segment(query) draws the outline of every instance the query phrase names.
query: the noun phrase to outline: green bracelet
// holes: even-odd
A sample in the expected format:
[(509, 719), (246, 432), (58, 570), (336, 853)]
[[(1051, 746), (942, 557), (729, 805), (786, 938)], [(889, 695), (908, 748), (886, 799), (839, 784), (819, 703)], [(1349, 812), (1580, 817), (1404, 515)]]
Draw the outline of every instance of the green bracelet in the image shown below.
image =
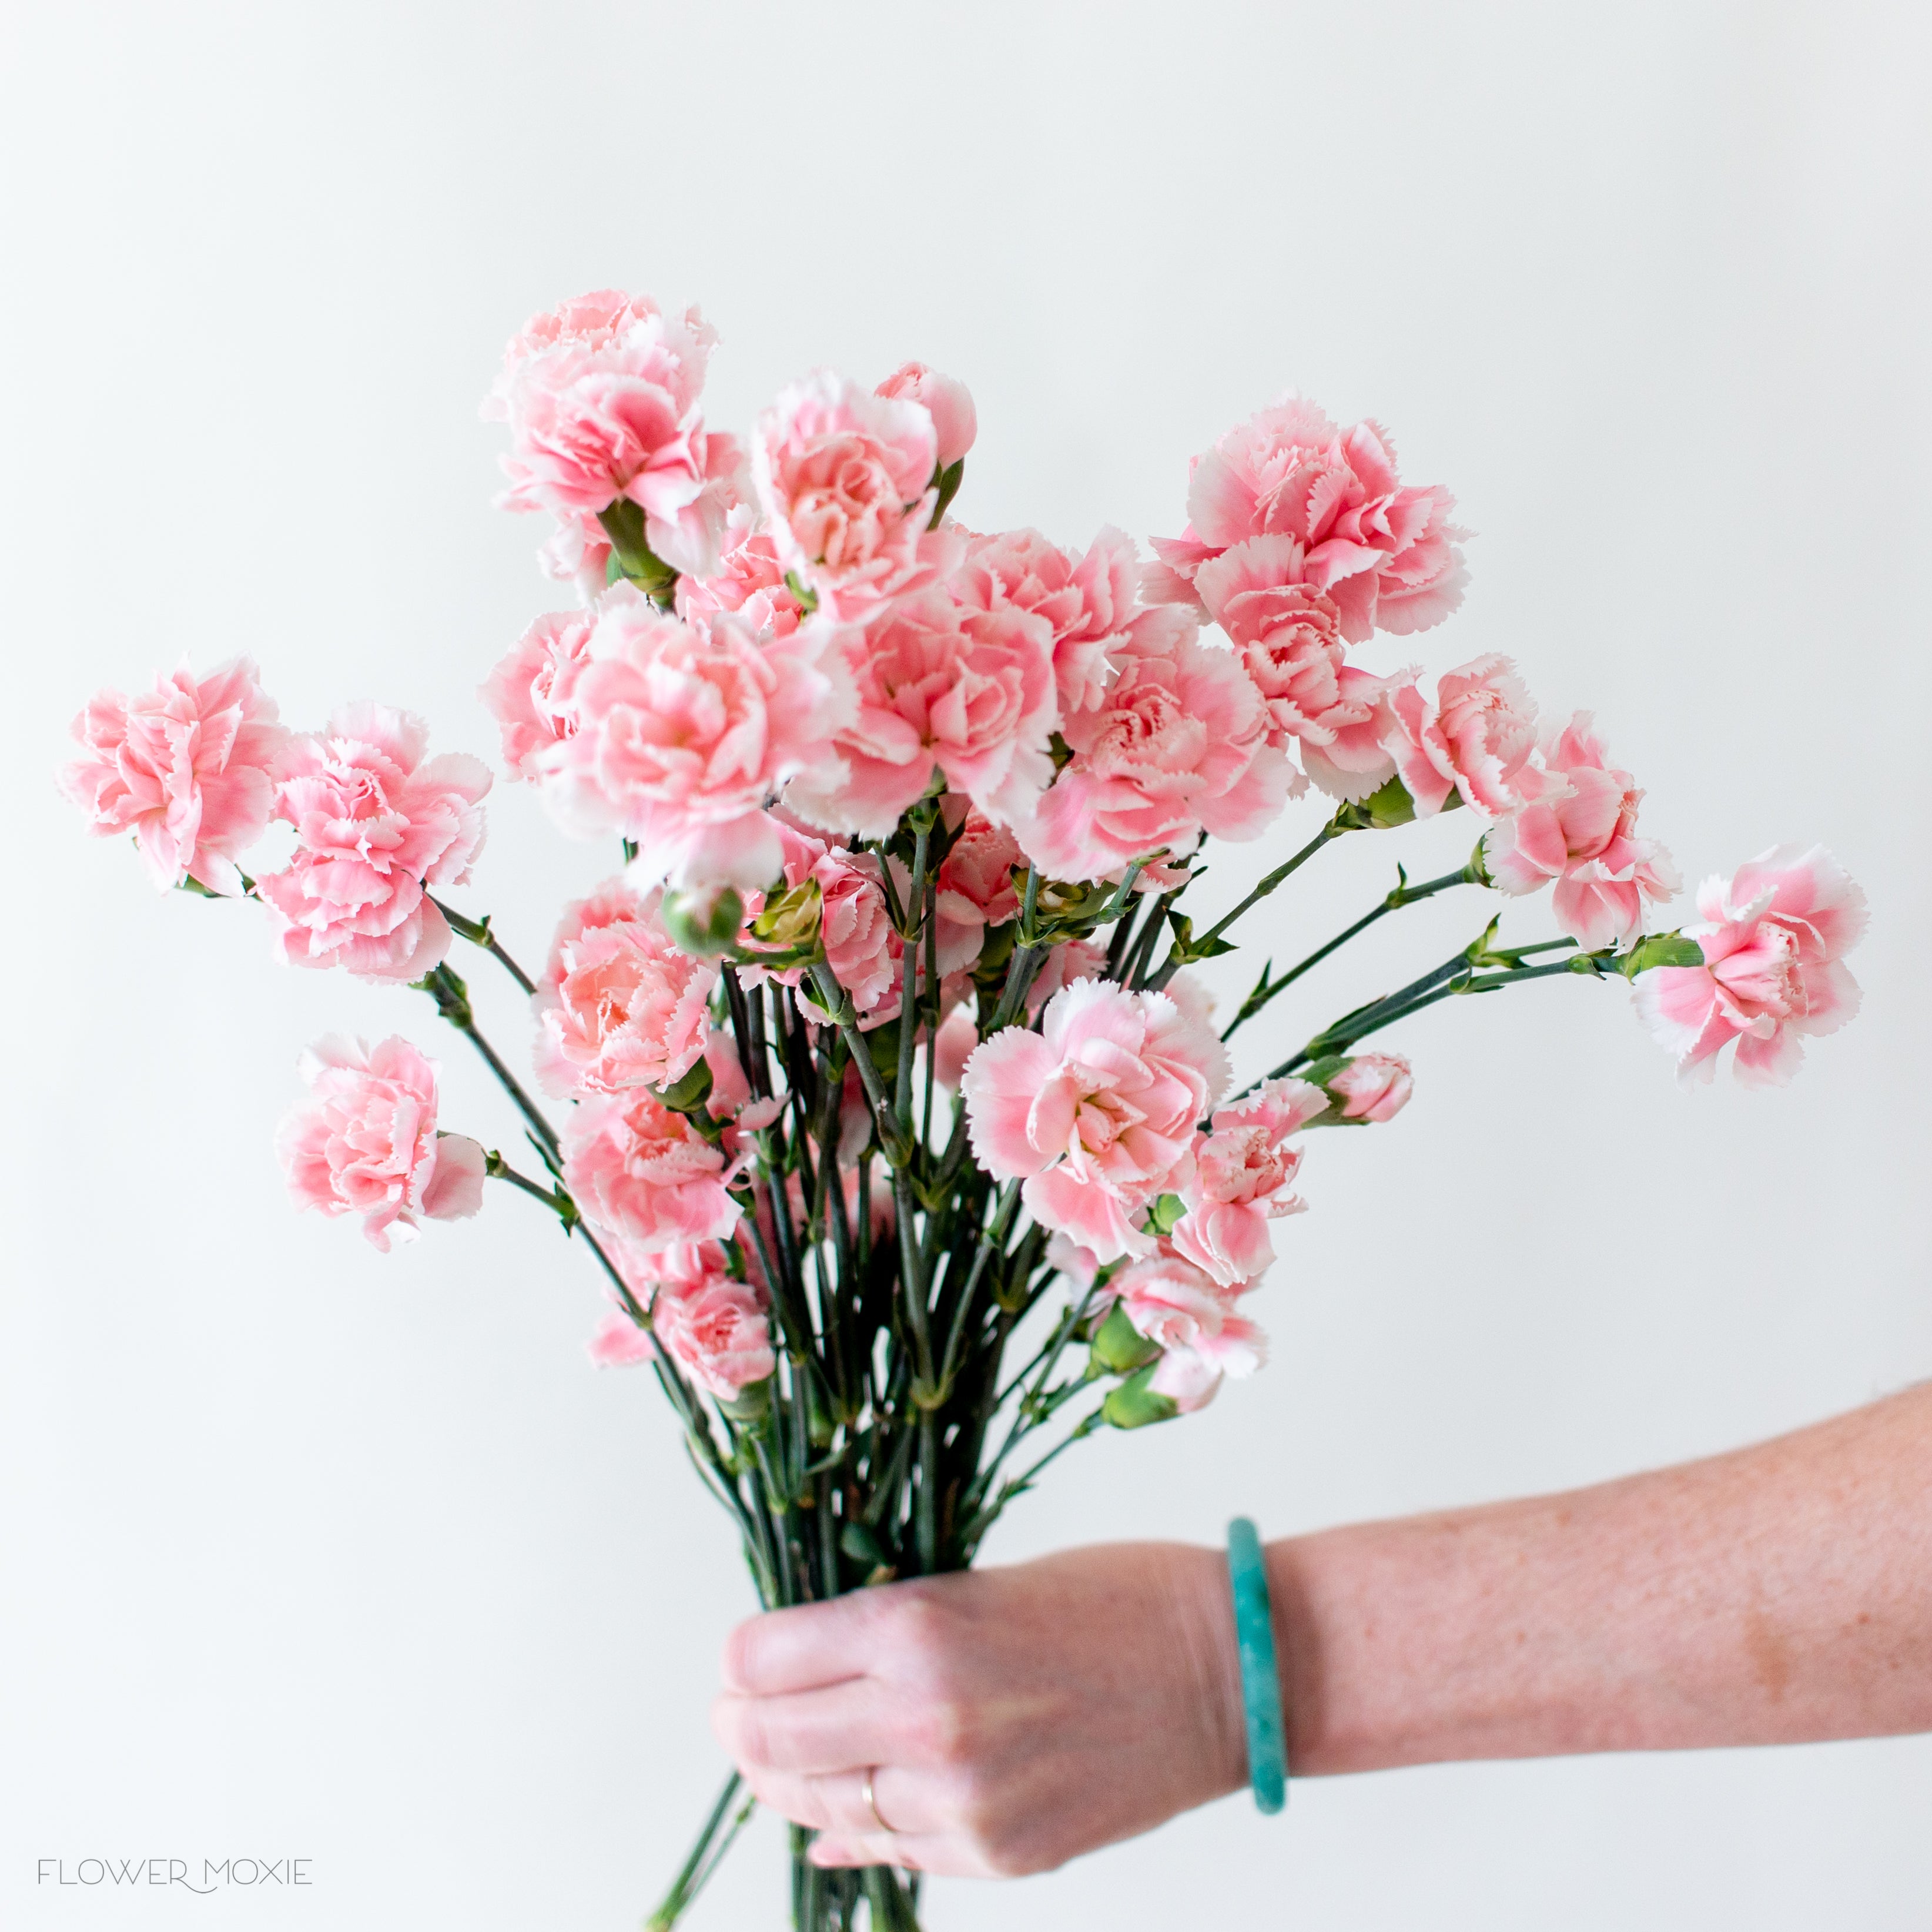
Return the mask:
[(1280, 1684), (1265, 1565), (1256, 1527), (1251, 1520), (1240, 1516), (1228, 1525), (1228, 1564), (1241, 1676), (1250, 1782), (1257, 1808), (1265, 1815), (1280, 1812), (1286, 1803), (1287, 1776)]

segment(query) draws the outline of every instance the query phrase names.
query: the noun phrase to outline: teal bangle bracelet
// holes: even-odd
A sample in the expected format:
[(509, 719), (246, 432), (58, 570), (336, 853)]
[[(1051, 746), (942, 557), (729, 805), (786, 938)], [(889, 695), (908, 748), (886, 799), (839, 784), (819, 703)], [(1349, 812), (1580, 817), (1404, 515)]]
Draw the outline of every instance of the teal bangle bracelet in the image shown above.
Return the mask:
[(1241, 1677), (1250, 1784), (1257, 1808), (1265, 1815), (1280, 1812), (1286, 1803), (1287, 1778), (1281, 1690), (1265, 1564), (1256, 1525), (1249, 1519), (1238, 1516), (1228, 1526), (1228, 1558)]

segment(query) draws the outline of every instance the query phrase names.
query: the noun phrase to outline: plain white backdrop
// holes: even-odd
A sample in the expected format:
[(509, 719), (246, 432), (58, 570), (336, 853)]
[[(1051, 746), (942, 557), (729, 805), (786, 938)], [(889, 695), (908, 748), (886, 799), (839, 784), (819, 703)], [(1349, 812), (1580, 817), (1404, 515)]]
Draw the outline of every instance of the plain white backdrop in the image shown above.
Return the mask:
[[(722, 334), (712, 421), (742, 428), (782, 382), (821, 362), (875, 379), (917, 356), (970, 384), (982, 437), (959, 512), (980, 527), (1033, 523), (1083, 544), (1104, 520), (1146, 536), (1181, 522), (1187, 458), (1291, 386), (1345, 418), (1373, 414), (1418, 482), (1442, 479), (1476, 532), (1464, 610), (1412, 652), (1433, 670), (1492, 649), (1518, 658), (1546, 709), (1588, 705), (1694, 882), (1780, 839), (1825, 840), (1870, 889), (1858, 1022), (1782, 1092), (1682, 1094), (1618, 988), (1561, 980), (1431, 1012), (1391, 1042), (1414, 1058), (1418, 1098), (1394, 1126), (1322, 1138), (1260, 1310), (1275, 1337), (1265, 1376), (1166, 1430), (1102, 1438), (1013, 1512), (989, 1558), (1148, 1533), (1216, 1540), (1230, 1514), (1272, 1532), (1588, 1481), (1762, 1437), (1932, 1374), (1928, 1282), (1925, 721), (1930, 34), (1922, 8), (1833, 4), (399, 5), (14, 1), (4, 14), (4, 382), (0, 382), (6, 760), (4, 1302), (0, 1302), (0, 1924), (622, 1932), (653, 1902), (720, 1774), (706, 1720), (721, 1638), (751, 1604), (730, 1537), (700, 1492), (652, 1388), (592, 1370), (582, 1348), (600, 1306), (581, 1252), (508, 1194), (387, 1259), (348, 1226), (297, 1220), (270, 1148), (302, 1045), (330, 1030), (402, 1031), (439, 1054), (451, 1125), (508, 1144), (514, 1123), (427, 1000), (272, 964), (252, 910), (155, 894), (125, 845), (88, 842), (50, 778), (89, 690), (241, 651), (259, 658), (285, 717), (368, 695), (426, 712), (440, 748), (494, 751), (474, 691), (493, 659), (548, 601), (538, 522), (495, 513), (496, 433), (476, 416), (503, 340), (528, 313), (584, 287), (700, 300)], [(1060, 1873), (1010, 1888), (943, 1884), (934, 1932), (1250, 1921), (1354, 1932), (1922, 1926), (1932, 1915), (1932, 1738), (1654, 1758), (1441, 1768), (1299, 1787), (1283, 1820), (1232, 1800)], [(1395, 859), (1440, 871), (1466, 846), (1456, 820), (1396, 840), (1350, 842), (1312, 869), (1220, 983), (1336, 930), (1391, 884)], [(541, 953), (556, 904), (601, 874), (500, 784), (477, 881), (461, 902)], [(1256, 1031), (1252, 1060), (1472, 934), (1472, 902), (1442, 901), (1390, 922)], [(305, 1890), (196, 1898), (64, 1891), (34, 1882), (40, 1858), (301, 1856)], [(782, 1835), (761, 1821), (691, 1922), (776, 1925)], [(455, 962), (520, 1052), (521, 1022), (485, 964)], [(1292, 838), (1222, 856), (1223, 904)]]

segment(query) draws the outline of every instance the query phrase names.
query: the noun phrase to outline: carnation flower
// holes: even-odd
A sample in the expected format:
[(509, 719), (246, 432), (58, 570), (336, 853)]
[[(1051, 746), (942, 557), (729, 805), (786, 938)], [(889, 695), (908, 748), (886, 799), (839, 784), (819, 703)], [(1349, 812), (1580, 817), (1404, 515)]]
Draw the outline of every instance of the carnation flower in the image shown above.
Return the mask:
[(1072, 1237), (1104, 1262), (1152, 1252), (1154, 1244), (1133, 1222), (1156, 1195), (1185, 1183), (1196, 1124), (1216, 1102), (1228, 1078), (1226, 1054), (1211, 1027), (1164, 993), (1127, 992), (1106, 981), (1087, 981), (1066, 988), (1047, 1004), (1039, 1033), (1010, 1027), (986, 1040), (974, 1054), (962, 1081), (972, 1148), (982, 1167), (1002, 1179), (1024, 1178), (1023, 1201), (1037, 1222)]
[(1116, 675), (1097, 708), (1063, 721), (1063, 735), (1073, 755), (1018, 836), (1030, 859), (1053, 878), (1072, 880), (1112, 877), (1132, 861), (1165, 850), (1178, 856), (1190, 850), (1204, 833), (1234, 842), (1256, 837), (1274, 820), (1300, 778), (1284, 754), (1268, 745), (1268, 716), (1252, 680), (1228, 653), (1202, 648), (1190, 621), (1144, 629), (1114, 655)]
[(419, 1232), (417, 1216), (446, 1220), (472, 1216), (481, 1207), (486, 1159), (481, 1144), (464, 1136), (437, 1134), (436, 1064), (398, 1036), (370, 1046), (359, 1040), (331, 1036), (306, 1050), (299, 1064), (310, 1094), (284, 1118), (276, 1145), (296, 1205), (333, 1216), (352, 1212), (360, 1216), (367, 1239), (385, 1253), (395, 1240), (414, 1240)]
[(1302, 1155), (1289, 1138), (1329, 1107), (1328, 1094), (1303, 1080), (1275, 1078), (1240, 1102), (1216, 1112), (1194, 1150), (1193, 1172), (1179, 1192), (1188, 1211), (1172, 1228), (1172, 1244), (1178, 1253), (1224, 1286), (1235, 1286), (1261, 1274), (1274, 1258), (1267, 1226), (1270, 1220), (1304, 1210), (1306, 1204), (1291, 1191)]
[(298, 843), (288, 866), (257, 881), (257, 892), (276, 921), (278, 946), (287, 962), (309, 967), (340, 966), (367, 978), (407, 982), (420, 977), (444, 958), (452, 937), (446, 920), (424, 892), (426, 885), (461, 885), (484, 838), (484, 815), (478, 802), (490, 788), (490, 772), (478, 758), (452, 753), (425, 760), (428, 727), (416, 716), (364, 701), (338, 709), (325, 732), (292, 739), (280, 757), (274, 816), (294, 826)]
[(533, 763), (538, 752), (573, 734), (576, 727), (570, 687), (586, 659), (596, 620), (590, 612), (560, 612), (537, 617), (479, 688), (478, 696), (500, 726), (502, 760), (514, 778), (534, 776)]
[(236, 658), (197, 681), (185, 662), (172, 676), (158, 676), (152, 691), (130, 698), (109, 688), (94, 694), (70, 728), (86, 754), (61, 772), (64, 795), (88, 814), (96, 836), (133, 833), (156, 885), (166, 890), (190, 878), (211, 891), (233, 896), (244, 890), (235, 861), (266, 829), (274, 796), (273, 769), (288, 734), (277, 724), (277, 706), (262, 691), (253, 662)]
[(935, 468), (942, 472), (964, 458), (976, 438), (976, 412), (967, 386), (918, 362), (908, 362), (880, 383), (874, 393), (888, 399), (902, 399), (923, 405), (932, 418), (935, 434)]
[(934, 902), (938, 968), (942, 976), (964, 970), (979, 958), (986, 932), (1017, 916), (1020, 900), (1012, 874), (1024, 857), (1011, 832), (970, 808), (938, 869)]
[(1107, 1282), (1106, 1295), (1117, 1300), (1137, 1332), (1160, 1346), (1163, 1352), (1148, 1384), (1154, 1393), (1168, 1396), (1183, 1413), (1198, 1410), (1213, 1399), (1225, 1374), (1241, 1379), (1253, 1373), (1266, 1360), (1266, 1338), (1256, 1324), (1234, 1312), (1234, 1292), (1169, 1248), (1120, 1269)]
[[(1029, 1018), (1036, 1015), (1046, 1002), (1066, 986), (1104, 977), (1108, 968), (1108, 944), (1095, 935), (1064, 940), (1052, 946), (1036, 973), (1025, 997)], [(1184, 979), (1177, 979), (1168, 988), (1171, 997), (1187, 984)]]
[(644, 1088), (617, 1094), (590, 1095), (577, 1104), (564, 1130), (564, 1184), (580, 1208), (600, 1226), (629, 1239), (646, 1253), (682, 1243), (723, 1238), (731, 1232), (741, 1211), (728, 1190), (734, 1174), (720, 1148), (706, 1140), (685, 1116), (664, 1107)]
[(702, 632), (660, 612), (630, 586), (615, 586), (599, 608), (588, 658), (571, 687), (578, 729), (536, 760), (547, 801), (567, 827), (588, 836), (615, 830), (640, 844), (636, 883), (762, 889), (780, 870), (782, 848), (764, 808), (788, 782), (830, 757), (832, 733), (850, 716), (850, 702), (838, 670), (821, 663), (819, 637), (803, 634), (761, 645), (740, 619), (721, 614)]
[(1387, 742), (1419, 818), (1439, 812), (1453, 790), (1473, 810), (1490, 818), (1506, 814), (1540, 794), (1542, 776), (1531, 760), (1536, 747), (1535, 707), (1509, 658), (1490, 653), (1440, 676), (1436, 704), (1430, 705), (1411, 676), (1393, 686), (1388, 694), (1393, 724)]
[(1412, 1073), (1408, 1061), (1399, 1055), (1371, 1053), (1352, 1058), (1325, 1082), (1328, 1094), (1340, 1101), (1342, 1119), (1386, 1124), (1408, 1103), (1412, 1092)]
[(680, 320), (666, 317), (651, 299), (604, 290), (532, 320), (507, 350), (504, 370), (484, 405), (484, 413), (508, 422), (512, 446), (503, 464), (512, 484), (500, 500), (512, 510), (549, 509), (567, 521), (602, 512), (620, 500), (635, 502), (644, 512), (646, 542), (674, 570), (703, 574), (714, 568), (740, 457), (732, 439), (706, 434), (698, 400), (715, 334), (694, 308)]
[(1856, 1014), (1862, 994), (1841, 958), (1862, 938), (1868, 918), (1864, 895), (1821, 845), (1804, 850), (1789, 844), (1768, 850), (1727, 880), (1714, 876), (1700, 886), (1696, 904), (1703, 922), (1683, 928), (1704, 953), (1700, 967), (1654, 968), (1639, 976), (1634, 993), (1637, 1010), (1658, 1040), (1677, 1054), (1681, 1076), (1709, 1081), (1718, 1052), (1734, 1040), (1736, 1077), (1749, 1086), (1786, 1084), (1802, 1059), (1802, 1036), (1834, 1032)]
[(1540, 748), (1543, 780), (1538, 794), (1488, 832), (1484, 845), (1484, 866), (1495, 885), (1519, 896), (1556, 881), (1552, 908), (1560, 929), (1590, 950), (1627, 944), (1642, 930), (1646, 904), (1668, 899), (1680, 884), (1667, 854), (1659, 844), (1634, 836), (1640, 792), (1628, 772), (1608, 766), (1603, 744), (1592, 734), (1590, 714), (1578, 713), (1563, 728), (1546, 736)]
[[(828, 966), (852, 1001), (862, 1030), (876, 1027), (897, 1016), (901, 1007), (904, 942), (891, 917), (878, 855), (839, 848), (790, 825), (780, 824), (784, 848), (783, 878), (788, 888), (814, 883), (819, 892), (819, 937)], [(783, 982), (799, 988), (799, 1004), (808, 1017), (828, 1024), (830, 1017), (806, 992), (802, 967), (776, 974)], [(764, 971), (754, 967), (745, 974), (747, 984), (758, 984)]]
[(806, 613), (785, 582), (785, 569), (772, 536), (753, 528), (753, 512), (748, 505), (734, 507), (728, 521), (724, 552), (715, 574), (700, 578), (680, 576), (676, 587), (674, 607), (679, 616), (701, 630), (720, 614), (735, 614), (764, 640), (788, 637), (797, 629)]
[(933, 419), (922, 405), (913, 400), (868, 394), (848, 380), (823, 370), (785, 390), (759, 422), (751, 452), (754, 483), (782, 561), (815, 592), (826, 615), (861, 619), (881, 601), (945, 575), (957, 558), (958, 543), (948, 531), (927, 532), (935, 500), (930, 488), (938, 463)]
[(856, 715), (835, 741), (845, 772), (836, 783), (805, 782), (791, 794), (792, 808), (812, 822), (870, 838), (889, 836), (903, 812), (927, 792), (936, 771), (994, 822), (1008, 825), (1030, 812), (1053, 775), (1048, 746), (1055, 715), (1051, 632), (1044, 620), (1018, 609), (962, 613), (944, 593), (934, 590), (896, 599), (868, 626), (840, 632), (837, 646), (856, 692)]
[(640, 1328), (627, 1312), (614, 1308), (602, 1317), (586, 1347), (592, 1360), (600, 1367), (634, 1366), (652, 1360), (656, 1352), (650, 1332)]
[(1136, 596), (1137, 565), (1132, 539), (1115, 528), (1102, 528), (1084, 554), (1062, 550), (1036, 530), (1022, 530), (970, 538), (964, 561), (946, 586), (962, 608), (991, 614), (1009, 606), (1038, 614), (1052, 628), (1053, 664), (1059, 708), (1064, 717), (1100, 704), (1112, 672), (1108, 652), (1141, 629), (1162, 622), (1142, 610)]
[(771, 1342), (766, 1296), (748, 1281), (735, 1280), (718, 1267), (694, 1281), (667, 1280), (660, 1286), (650, 1306), (652, 1333), (665, 1349), (703, 1388), (720, 1401), (729, 1401), (773, 1374), (776, 1360)]
[(640, 896), (620, 880), (566, 908), (532, 1004), (542, 1029), (536, 1046), (537, 1071), (548, 1090), (561, 1095), (673, 1085), (704, 1056), (710, 1032), (707, 1003), (717, 981), (716, 968), (683, 954), (672, 944), (658, 916), (661, 891)]
[(1402, 635), (1437, 623), (1460, 604), (1465, 578), (1456, 529), (1448, 521), (1454, 499), (1441, 486), (1402, 487), (1387, 434), (1371, 422), (1340, 430), (1314, 404), (1293, 398), (1263, 411), (1225, 436), (1193, 465), (1187, 502), (1192, 522), (1179, 541), (1154, 541), (1160, 564), (1147, 574), (1146, 593), (1159, 602), (1196, 602), (1199, 568), (1226, 550), (1252, 538), (1275, 535), (1293, 538), (1304, 553), (1298, 577), (1334, 601), (1346, 639), (1365, 642), (1376, 628)]

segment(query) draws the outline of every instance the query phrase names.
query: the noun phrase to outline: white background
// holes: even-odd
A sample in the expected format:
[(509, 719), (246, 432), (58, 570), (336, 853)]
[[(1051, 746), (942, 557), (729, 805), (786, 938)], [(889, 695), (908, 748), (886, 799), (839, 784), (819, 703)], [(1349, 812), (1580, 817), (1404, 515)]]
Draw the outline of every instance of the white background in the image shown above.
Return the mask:
[[(86, 692), (254, 653), (285, 716), (317, 724), (344, 697), (421, 710), (441, 748), (494, 750), (474, 687), (548, 598), (536, 521), (492, 512), (498, 434), (476, 419), (502, 340), (530, 312), (614, 282), (700, 302), (721, 328), (710, 409), (741, 428), (783, 381), (828, 362), (872, 380), (916, 355), (969, 382), (982, 438), (960, 512), (981, 527), (1032, 522), (1084, 543), (1103, 520), (1145, 536), (1182, 523), (1186, 458), (1280, 389), (1390, 426), (1407, 475), (1457, 491), (1473, 587), (1461, 614), (1407, 649), (1434, 670), (1492, 648), (1515, 653), (1548, 709), (1591, 705), (1694, 881), (1780, 839), (1824, 839), (1870, 889), (1864, 1012), (1786, 1091), (1680, 1093), (1616, 988), (1559, 980), (1417, 1019), (1418, 1098), (1396, 1125), (1323, 1139), (1264, 1293), (1276, 1360), (1186, 1426), (1103, 1438), (1069, 1459), (995, 1540), (994, 1558), (1126, 1533), (1214, 1538), (1245, 1509), (1271, 1532), (1586, 1482), (1778, 1432), (1929, 1374), (1924, 968), (1928, 40), (1923, 9), (1839, 4), (972, 6), (26, 4), (5, 13), (6, 1286), (0, 1307), (0, 1923), (628, 1928), (656, 1896), (722, 1766), (705, 1722), (721, 1637), (748, 1606), (724, 1523), (700, 1495), (652, 1387), (589, 1366), (598, 1294), (586, 1261), (512, 1197), (386, 1260), (350, 1224), (297, 1221), (270, 1151), (302, 1045), (328, 1030), (398, 1030), (444, 1057), (449, 1124), (508, 1144), (515, 1126), (426, 1000), (272, 964), (253, 911), (156, 894), (123, 844), (89, 843), (48, 776)], [(1932, 1911), (1932, 1738), (1759, 1752), (1442, 1768), (1308, 1784), (1264, 1822), (1243, 1799), (1012, 1887), (940, 1885), (934, 1931), (1208, 1921), (1346, 1929), (1922, 1927)], [(562, 842), (507, 785), (475, 886), (518, 950), (540, 953), (559, 901), (598, 876), (602, 855)], [(110, 1898), (34, 1886), (40, 1857), (301, 1856), (299, 1893)], [(1419, 908), (1286, 1001), (1255, 1054), (1435, 961), (1479, 922), (1473, 895)], [(1305, 891), (1251, 925), (1292, 957), (1366, 908), (1402, 856), (1427, 877), (1462, 856), (1469, 827), (1324, 856)], [(753, 1833), (692, 1922), (780, 1922), (782, 1840)], [(492, 1027), (515, 1040), (506, 987), (460, 959)], [(1210, 896), (1300, 842), (1226, 854)]]

